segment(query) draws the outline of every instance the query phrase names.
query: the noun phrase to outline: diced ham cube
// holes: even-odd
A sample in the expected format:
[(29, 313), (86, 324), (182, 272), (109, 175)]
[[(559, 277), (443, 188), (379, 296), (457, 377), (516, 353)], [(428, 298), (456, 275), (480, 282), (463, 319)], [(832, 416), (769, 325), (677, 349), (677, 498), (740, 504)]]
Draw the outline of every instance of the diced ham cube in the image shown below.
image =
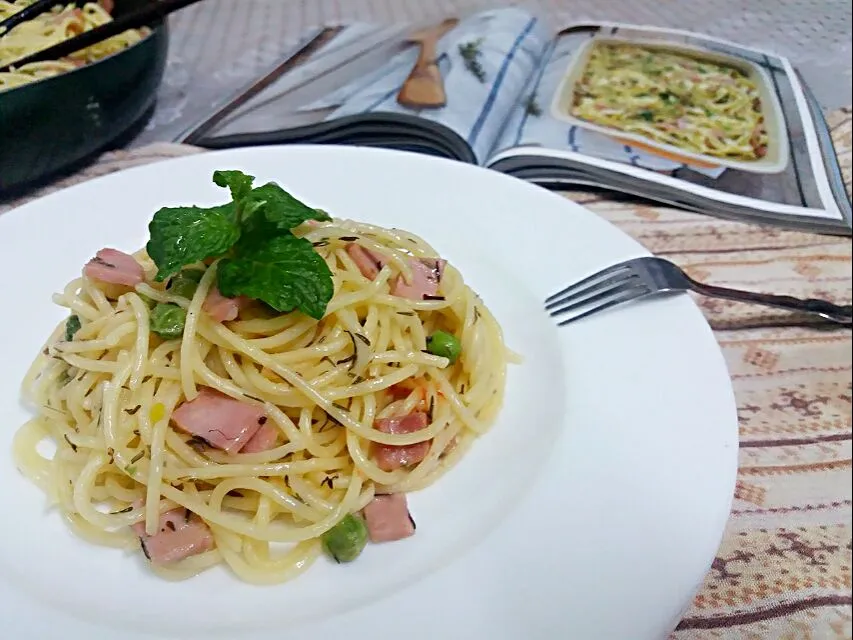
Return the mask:
[(209, 388), (202, 388), (196, 398), (179, 406), (172, 415), (172, 419), (180, 429), (203, 439), (213, 446), (230, 453), (237, 453), (247, 444), (267, 419), (264, 409), (229, 397)]
[(393, 284), (391, 291), (392, 295), (414, 300), (420, 300), (437, 294), (440, 283), (446, 263), (443, 259), (425, 258), (416, 259), (412, 258), (408, 261), (412, 270), (412, 281), (407, 283), (402, 274), (398, 275)]
[(275, 447), (277, 440), (278, 430), (276, 427), (265, 420), (264, 423), (240, 451), (242, 453), (256, 453), (266, 451)]
[(363, 276), (370, 280), (374, 280), (384, 265), (382, 258), (358, 244), (354, 243), (349, 243), (346, 248), (347, 253), (354, 262)]
[(218, 322), (222, 322), (235, 320), (238, 316), (241, 309), (248, 303), (249, 299), (243, 296), (232, 298), (223, 296), (215, 286), (208, 293), (202, 307), (205, 312), (214, 320)]
[(391, 434), (405, 434), (414, 432), (425, 428), (428, 424), (428, 416), (423, 412), (414, 412), (404, 416), (399, 416), (377, 419), (374, 427), (383, 432)]
[(414, 535), (416, 527), (408, 509), (406, 495), (402, 493), (394, 494), (378, 495), (363, 509), (363, 513), (371, 542), (378, 543), (400, 540)]
[[(431, 440), (407, 445), (398, 446), (376, 443), (373, 447), (373, 455), (379, 468), (385, 471), (392, 471), (404, 466), (418, 463), (425, 458), (429, 450)], [(399, 434), (410, 433), (421, 430), (427, 426), (428, 420), (426, 413), (420, 412), (415, 412), (404, 416), (400, 416), (380, 419), (375, 422), (375, 427), (382, 432), (393, 434)]]
[(110, 248), (105, 248), (98, 251), (95, 257), (90, 260), (85, 266), (83, 272), (86, 277), (105, 283), (128, 286), (133, 287), (143, 282), (145, 277), (143, 268), (132, 255)]
[(132, 528), (139, 537), (143, 551), (151, 562), (159, 565), (173, 563), (193, 555), (199, 554), (214, 548), (214, 539), (208, 526), (202, 519), (183, 508), (179, 508), (167, 512), (160, 515), (157, 532), (152, 536), (146, 535), (144, 522), (134, 524)]

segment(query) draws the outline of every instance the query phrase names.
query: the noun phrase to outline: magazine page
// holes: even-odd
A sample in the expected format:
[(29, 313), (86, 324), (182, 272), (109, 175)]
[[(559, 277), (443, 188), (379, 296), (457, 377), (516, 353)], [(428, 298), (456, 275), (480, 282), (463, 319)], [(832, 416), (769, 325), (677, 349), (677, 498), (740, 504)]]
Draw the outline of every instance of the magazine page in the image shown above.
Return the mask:
[(514, 111), (488, 163), (519, 153), (530, 155), (539, 148), (543, 155), (568, 159), (654, 185), (653, 190), (672, 189), (733, 205), (781, 214), (785, 213), (843, 220), (841, 209), (850, 205), (834, 199), (813, 121), (800, 80), (787, 60), (730, 43), (680, 31), (610, 24), (572, 26), (559, 34), (544, 55), (543, 63)]
[(435, 44), (435, 61), (445, 97), (443, 106), (427, 107), (409, 103), (401, 104), (400, 93), (417, 62), (420, 52), (419, 36), (446, 23), (379, 28), (353, 24), (338, 36), (346, 44), (325, 47), (296, 70), (289, 72), (227, 117), (211, 135), (221, 137), (285, 129), (345, 119), (366, 114), (394, 114), (419, 118), (448, 128), (465, 140), (481, 163), (495, 144), (523, 89), (535, 73), (553, 34), (542, 20), (521, 9), (509, 8), (481, 12), (453, 21)]

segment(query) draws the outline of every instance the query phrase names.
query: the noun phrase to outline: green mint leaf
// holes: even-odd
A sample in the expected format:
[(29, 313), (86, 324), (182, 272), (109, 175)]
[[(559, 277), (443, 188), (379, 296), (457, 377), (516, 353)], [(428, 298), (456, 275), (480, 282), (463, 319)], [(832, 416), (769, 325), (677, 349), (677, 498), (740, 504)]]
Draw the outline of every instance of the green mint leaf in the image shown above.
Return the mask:
[(240, 235), (240, 231), (236, 218), (236, 204), (228, 204), (209, 208), (191, 207), (163, 208), (156, 212), (149, 226), (150, 239), (146, 246), (147, 252), (158, 268), (156, 281), (162, 281), (180, 271), (182, 267), (225, 253), (236, 242)]
[(188, 269), (182, 271), (171, 279), (167, 287), (168, 293), (186, 298), (191, 300), (205, 271), (198, 269)]
[(213, 182), (218, 186), (225, 188), (229, 188), (233, 201), (238, 201), (243, 199), (251, 192), (254, 176), (248, 175), (238, 170), (216, 170), (213, 175)]
[(287, 312), (297, 309), (315, 319), (321, 319), (334, 292), (331, 270), (309, 241), (289, 234), (259, 239), (257, 243), (242, 245), (236, 257), (223, 259), (218, 266), (218, 288), (223, 295), (230, 297), (242, 295), (264, 302), (279, 312)]
[(177, 305), (169, 303), (158, 303), (150, 313), (149, 323), (151, 331), (165, 339), (172, 339), (180, 337), (184, 330), (186, 319), (186, 310)]
[(69, 341), (73, 340), (74, 336), (81, 327), (81, 321), (77, 315), (70, 315), (66, 322), (65, 329), (65, 341)]
[(265, 218), (279, 230), (290, 230), (309, 220), (326, 221), (332, 219), (324, 211), (308, 206), (274, 183), (268, 183), (252, 190), (246, 198), (243, 204), (243, 220), (248, 220), (250, 215), (256, 210), (260, 210)]
[(157, 303), (154, 300), (148, 296), (137, 292), (137, 294), (143, 303), (150, 309)]

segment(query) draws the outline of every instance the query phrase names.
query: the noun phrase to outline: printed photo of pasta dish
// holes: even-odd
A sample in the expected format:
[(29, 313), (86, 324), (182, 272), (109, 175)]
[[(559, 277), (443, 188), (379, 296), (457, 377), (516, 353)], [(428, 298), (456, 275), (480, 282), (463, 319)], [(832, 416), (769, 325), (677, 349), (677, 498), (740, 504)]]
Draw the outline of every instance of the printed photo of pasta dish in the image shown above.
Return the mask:
[[(230, 190), (231, 201), (215, 207), (166, 207), (153, 214), (146, 248), (132, 255), (110, 248), (100, 250), (54, 300), (71, 312), (54, 331), (28, 371), (22, 387), (38, 413), (15, 434), (14, 455), (18, 468), (45, 493), (72, 531), (91, 543), (143, 553), (154, 572), (168, 579), (183, 579), (223, 563), (244, 582), (274, 584), (296, 577), (324, 552), (337, 562), (353, 562), (368, 544), (403, 540), (416, 532), (405, 494), (430, 486), (454, 466), (495, 420), (503, 400), (507, 364), (517, 359), (505, 346), (500, 325), (456, 269), (423, 240), (405, 231), (338, 219), (300, 201), (273, 182), (254, 187), (254, 178), (239, 171), (216, 171), (213, 182)], [(43, 454), (45, 441), (56, 447), (52, 454)]]
[(767, 153), (768, 140), (758, 87), (748, 75), (734, 67), (678, 53), (630, 44), (596, 43), (580, 78), (574, 87), (571, 115), (591, 123), (638, 135), (691, 152), (719, 158), (752, 161), (761, 160)]
[[(99, 0), (98, 2), (72, 3), (59, 3), (50, 11), (19, 24), (6, 33), (0, 33), (0, 66), (4, 66), (63, 41), (112, 21), (113, 0)], [(131, 29), (102, 42), (76, 52), (60, 60), (29, 63), (11, 71), (0, 72), (0, 91), (24, 85), (45, 78), (58, 75), (101, 59), (118, 52), (138, 42), (147, 35), (147, 29)], [(0, 0), (0, 22), (31, 5), (36, 0)]]

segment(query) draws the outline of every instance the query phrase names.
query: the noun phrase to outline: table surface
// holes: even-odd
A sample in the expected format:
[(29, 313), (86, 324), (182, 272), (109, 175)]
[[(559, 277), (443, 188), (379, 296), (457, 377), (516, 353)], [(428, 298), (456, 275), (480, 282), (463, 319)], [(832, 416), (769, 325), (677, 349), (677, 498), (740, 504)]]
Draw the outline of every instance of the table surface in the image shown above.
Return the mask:
[[(849, 640), (853, 635), (851, 608), (851, 499), (851, 414), (853, 342), (849, 328), (831, 331), (790, 324), (790, 315), (760, 307), (705, 298), (697, 300), (714, 331), (730, 370), (739, 410), (740, 432), (740, 463), (732, 513), (720, 548), (705, 581), (670, 640)], [(565, 193), (635, 238), (651, 251), (677, 262), (696, 278), (712, 284), (807, 297), (820, 297), (846, 304), (851, 303), (851, 239), (807, 234), (714, 219), (661, 206), (613, 201), (599, 194)], [(83, 171), (29, 196), (36, 197), (74, 183), (130, 167), (204, 150), (182, 145), (160, 143), (139, 149), (111, 152)], [(847, 108), (830, 114), (833, 136), (850, 190), (851, 142), (851, 109)]]

